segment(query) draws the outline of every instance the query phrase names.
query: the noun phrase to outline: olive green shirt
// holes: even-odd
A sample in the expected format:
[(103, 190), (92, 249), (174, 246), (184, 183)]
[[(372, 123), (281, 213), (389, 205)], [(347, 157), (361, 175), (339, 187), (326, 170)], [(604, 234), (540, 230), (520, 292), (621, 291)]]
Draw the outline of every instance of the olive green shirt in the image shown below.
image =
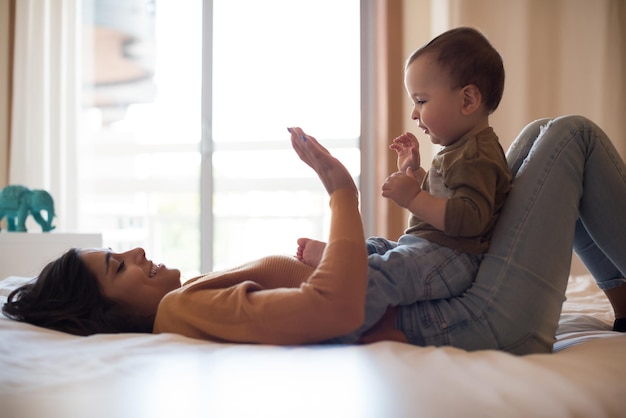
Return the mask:
[(512, 177), (504, 152), (493, 129), (490, 127), (473, 136), (464, 138), (442, 149), (433, 159), (431, 168), (426, 175), (421, 188), (436, 197), (448, 198), (443, 232), (412, 214), (409, 220), (409, 227), (404, 233), (422, 237), (434, 243), (468, 253), (479, 254), (486, 252), (500, 211), (511, 187)]

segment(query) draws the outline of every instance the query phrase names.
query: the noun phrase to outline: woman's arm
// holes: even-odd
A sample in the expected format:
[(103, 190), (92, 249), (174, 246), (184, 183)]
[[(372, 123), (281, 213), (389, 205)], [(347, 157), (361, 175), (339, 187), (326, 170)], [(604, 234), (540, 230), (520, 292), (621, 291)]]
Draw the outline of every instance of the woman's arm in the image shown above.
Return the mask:
[[(303, 277), (286, 277), (284, 269), (275, 269), (276, 282), (303, 283), (297, 288), (267, 288), (245, 278), (256, 276), (245, 266), (227, 272), (231, 279), (214, 274), (212, 278), (168, 294), (161, 303), (155, 322), (154, 332), (173, 332), (197, 338), (226, 341), (291, 345), (317, 342), (346, 334), (356, 329), (363, 322), (365, 297), (367, 282), (367, 255), (355, 184), (345, 167), (312, 138), (296, 128), (291, 128), (292, 144), (301, 159), (315, 170), (330, 195), (331, 219), (329, 239), (318, 267), (314, 269), (294, 259), (301, 267), (294, 267), (292, 274)], [(266, 270), (264, 281), (271, 287), (271, 276)]]

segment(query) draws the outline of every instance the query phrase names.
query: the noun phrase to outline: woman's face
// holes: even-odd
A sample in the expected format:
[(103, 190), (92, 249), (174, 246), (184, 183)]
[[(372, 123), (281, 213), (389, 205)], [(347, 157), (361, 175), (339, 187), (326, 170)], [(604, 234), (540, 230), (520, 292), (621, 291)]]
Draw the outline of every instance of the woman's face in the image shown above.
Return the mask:
[(80, 252), (82, 260), (90, 271), (96, 276), (101, 293), (104, 297), (125, 307), (137, 314), (147, 316), (152, 316), (156, 314), (158, 305), (162, 298), (169, 292), (180, 287), (180, 270), (170, 269), (161, 264), (155, 264), (151, 261), (146, 259), (144, 249), (136, 248), (123, 253), (117, 253), (107, 250), (86, 249)]

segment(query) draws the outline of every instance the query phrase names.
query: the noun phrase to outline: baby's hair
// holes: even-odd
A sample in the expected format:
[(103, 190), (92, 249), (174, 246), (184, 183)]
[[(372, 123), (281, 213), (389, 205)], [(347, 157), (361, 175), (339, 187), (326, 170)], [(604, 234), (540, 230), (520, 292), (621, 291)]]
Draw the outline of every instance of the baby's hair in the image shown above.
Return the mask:
[(411, 54), (406, 63), (405, 70), (419, 57), (428, 54), (433, 54), (437, 62), (449, 75), (452, 81), (452, 88), (459, 88), (472, 84), (478, 88), (482, 96), (485, 106), (489, 113), (493, 113), (499, 105), (503, 94), (505, 74), (502, 58), (482, 33), (475, 29), (467, 27), (459, 27), (445, 32)]

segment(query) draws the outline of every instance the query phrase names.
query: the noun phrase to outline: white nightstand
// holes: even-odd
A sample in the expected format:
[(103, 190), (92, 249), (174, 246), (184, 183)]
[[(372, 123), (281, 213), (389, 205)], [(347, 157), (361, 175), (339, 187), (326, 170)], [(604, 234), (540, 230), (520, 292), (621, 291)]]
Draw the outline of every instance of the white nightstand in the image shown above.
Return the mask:
[(9, 232), (3, 230), (0, 234), (0, 279), (10, 276), (16, 276), (35, 277), (47, 263), (55, 259), (69, 249), (74, 247), (81, 248), (102, 248), (102, 234), (63, 233)]

